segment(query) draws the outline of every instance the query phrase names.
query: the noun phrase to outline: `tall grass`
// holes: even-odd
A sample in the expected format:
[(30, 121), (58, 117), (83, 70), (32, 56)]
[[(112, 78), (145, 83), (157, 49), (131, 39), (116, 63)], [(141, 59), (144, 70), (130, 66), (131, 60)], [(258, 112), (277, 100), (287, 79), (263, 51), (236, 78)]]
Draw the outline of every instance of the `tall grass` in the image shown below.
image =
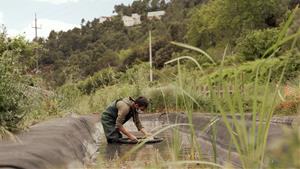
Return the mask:
[[(242, 82), (237, 74), (233, 80), (234, 88), (233, 96), (228, 90), (229, 86), (229, 82), (220, 80), (225, 90), (225, 98), (220, 98), (213, 92), (211, 92), (213, 101), (217, 109), (220, 113), (225, 124), (229, 132), (236, 149), (240, 156), (240, 160), (243, 168), (265, 168), (265, 154), (271, 118), (272, 118), (277, 98), (277, 92), (273, 92), (272, 89), (278, 90), (285, 72), (287, 61), (284, 66), (278, 82), (277, 82), (276, 87), (271, 88), (270, 80), (271, 81), (272, 68), (270, 69), (264, 85), (264, 91), (261, 96), (258, 92), (258, 88), (259, 84), (258, 80), (259, 76), (260, 68), (264, 66), (264, 62), (255, 70), (256, 72), (255, 82), (253, 84), (253, 91), (249, 91), (248, 95), (252, 92), (252, 117), (250, 126), (247, 122), (245, 117), (246, 113), (244, 108), (245, 104), (243, 101), (240, 87)], [(280, 46), (291, 40), (298, 38), (299, 34), (298, 32), (295, 34), (285, 37), (289, 24), (290, 25), (297, 10), (297, 7), (292, 13), (284, 26), (276, 43), (269, 49), (266, 52), (274, 51), (271, 56), (279, 50)], [(184, 103), (191, 128), (191, 135), (193, 141), (194, 133), (191, 112), (191, 107), (189, 107), (189, 102), (198, 102), (187, 93), (184, 93), (182, 90), (182, 95), (186, 95), (192, 99), (188, 102), (185, 98)], [(178, 65), (178, 85), (183, 90), (182, 78), (179, 61), (182, 59), (191, 59), (198, 67), (202, 71), (201, 65), (194, 59), (190, 57), (180, 57), (167, 62), (167, 64), (172, 62), (177, 61)], [(215, 63), (207, 53), (203, 52), (203, 50), (183, 44), (177, 43), (173, 43), (173, 44), (200, 52), (210, 60)], [(258, 103), (259, 97), (263, 96), (262, 102)], [(215, 84), (210, 83), (210, 89), (213, 91), (213, 85)], [(220, 74), (222, 74), (223, 63), (221, 64)], [(238, 120), (237, 116), (241, 116)], [(198, 144), (193, 142), (192, 142), (192, 144)], [(223, 57), (225, 57), (225, 53)]]

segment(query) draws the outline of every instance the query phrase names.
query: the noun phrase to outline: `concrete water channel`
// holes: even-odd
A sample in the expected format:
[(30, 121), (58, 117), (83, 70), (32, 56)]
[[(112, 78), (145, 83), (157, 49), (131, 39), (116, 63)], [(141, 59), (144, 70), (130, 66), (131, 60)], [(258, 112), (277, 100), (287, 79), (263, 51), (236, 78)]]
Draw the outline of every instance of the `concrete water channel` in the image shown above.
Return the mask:
[[(171, 128), (163, 132), (159, 133), (158, 137), (163, 137), (165, 141), (154, 144), (148, 144), (141, 146), (142, 147), (125, 158), (123, 157), (136, 146), (134, 145), (122, 144), (107, 144), (102, 129), (100, 122), (99, 115), (77, 116), (50, 120), (33, 126), (27, 131), (20, 133), (15, 141), (0, 141), (0, 168), (21, 169), (43, 169), (64, 168), (73, 169), (86, 168), (90, 169), (107, 168), (121, 168), (125, 169), (138, 168), (181, 168), (185, 166), (172, 165), (179, 160), (198, 160), (201, 156), (201, 160), (215, 162), (218, 164), (223, 165), (229, 162), (236, 168), (241, 167), (238, 155), (230, 140), (229, 134), (221, 118), (209, 114), (195, 113), (192, 120), (195, 132), (194, 141), (200, 146), (201, 154), (198, 154), (192, 143), (190, 126), (182, 126), (175, 128)], [(179, 123), (187, 123), (189, 118), (183, 113), (169, 113), (167, 114), (160, 114), (142, 115), (141, 120), (145, 128), (154, 133), (164, 126)], [(278, 138), (283, 137), (283, 126), (290, 128), (293, 118), (275, 118), (271, 124), (268, 139), (269, 143)], [(137, 130), (133, 123), (130, 121), (125, 124), (128, 129), (138, 135)], [(215, 144), (212, 144), (211, 139), (213, 126), (207, 126), (214, 120), (215, 140)], [(194, 164), (187, 167), (190, 168), (198, 168), (202, 166)], [(250, 121), (246, 123), (247, 128), (251, 125)], [(251, 115), (245, 118), (251, 120)]]
[[(116, 144), (107, 144), (103, 135), (103, 133), (99, 145), (99, 150), (97, 153), (97, 158), (91, 168), (159, 168), (163, 168), (170, 165), (177, 161), (188, 160), (203, 160), (207, 162), (215, 162), (224, 166), (228, 162), (236, 168), (241, 168), (239, 156), (230, 140), (228, 131), (220, 117), (209, 115), (211, 114), (193, 114), (193, 122), (195, 133), (196, 143), (192, 144), (191, 129), (187, 126), (180, 126), (168, 129), (158, 134), (157, 136), (165, 138), (163, 142), (155, 144), (148, 144), (144, 145), (136, 151), (130, 154), (127, 158), (123, 158), (136, 145)], [(172, 113), (168, 114), (145, 115), (141, 116), (141, 120), (145, 128), (154, 133), (159, 130), (164, 126), (171, 125), (177, 123), (188, 123), (187, 116), (183, 113)], [(290, 127), (291, 118), (278, 118), (273, 120), (269, 133), (269, 142), (283, 136), (283, 127)], [(214, 119), (216, 141), (213, 144), (212, 137), (212, 126), (208, 126)], [(124, 125), (131, 131), (136, 131), (136, 126), (130, 121)], [(200, 168), (199, 164), (192, 164), (194, 165), (172, 166), (178, 168), (186, 167), (189, 168)], [(195, 145), (199, 145), (201, 146), (200, 150), (201, 154), (199, 154)], [(249, 114), (246, 118), (249, 120), (252, 118)], [(250, 121), (245, 125), (249, 126), (251, 125)], [(133, 132), (138, 135), (140, 133)], [(204, 167), (208, 166), (202, 165)]]

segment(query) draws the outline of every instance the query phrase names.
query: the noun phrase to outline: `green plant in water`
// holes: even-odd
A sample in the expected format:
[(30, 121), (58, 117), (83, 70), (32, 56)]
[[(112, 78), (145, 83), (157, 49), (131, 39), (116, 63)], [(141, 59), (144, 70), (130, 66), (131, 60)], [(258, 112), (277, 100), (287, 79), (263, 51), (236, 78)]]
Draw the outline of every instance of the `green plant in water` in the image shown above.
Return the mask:
[[(252, 116), (251, 125), (248, 125), (245, 119), (245, 111), (243, 106), (244, 104), (242, 100), (241, 91), (239, 87), (240, 85), (240, 80), (235, 75), (234, 82), (234, 87), (235, 85), (233, 96), (230, 95), (228, 90), (225, 93), (225, 100), (226, 104), (224, 105), (220, 99), (216, 95), (214, 98), (216, 105), (221, 114), (223, 119), (230, 134), (233, 142), (240, 156), (240, 158), (243, 168), (261, 168), (266, 167), (264, 162), (268, 133), (270, 126), (271, 119), (273, 115), (274, 109), (276, 104), (277, 92), (273, 92), (271, 89), (270, 79), (271, 81), (272, 68), (269, 69), (268, 77), (264, 83), (264, 89), (262, 102), (258, 104), (258, 99), (260, 96), (257, 89), (259, 84), (258, 81), (259, 75), (261, 68), (265, 66), (266, 62), (262, 62), (256, 69), (256, 75), (254, 85), (254, 90), (250, 93), (253, 93), (252, 112)], [(284, 29), (280, 33), (278, 41), (271, 48), (267, 50), (265, 54), (271, 51), (274, 51), (272, 55), (278, 50), (279, 46), (292, 39), (299, 35), (292, 35), (285, 38), (282, 36), (288, 27), (284, 25)], [(275, 88), (275, 91), (277, 91), (284, 75), (286, 67), (288, 63), (288, 58), (284, 65), (279, 79)], [(225, 89), (228, 89), (228, 83), (229, 82), (224, 82)], [(228, 112), (224, 109), (229, 109), (229, 112), (232, 119), (228, 118)], [(286, 24), (289, 25), (290, 18)], [(237, 115), (241, 117), (237, 120)], [(294, 13), (290, 16), (293, 17)]]

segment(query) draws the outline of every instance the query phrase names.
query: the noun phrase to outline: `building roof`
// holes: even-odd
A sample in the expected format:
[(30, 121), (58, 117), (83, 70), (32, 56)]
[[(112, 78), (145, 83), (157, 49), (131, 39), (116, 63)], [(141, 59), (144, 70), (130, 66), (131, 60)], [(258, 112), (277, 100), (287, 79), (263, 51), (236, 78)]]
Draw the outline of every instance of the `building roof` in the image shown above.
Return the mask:
[(148, 12), (147, 16), (149, 17), (156, 16), (160, 16), (165, 15), (165, 11), (155, 11), (151, 12)]

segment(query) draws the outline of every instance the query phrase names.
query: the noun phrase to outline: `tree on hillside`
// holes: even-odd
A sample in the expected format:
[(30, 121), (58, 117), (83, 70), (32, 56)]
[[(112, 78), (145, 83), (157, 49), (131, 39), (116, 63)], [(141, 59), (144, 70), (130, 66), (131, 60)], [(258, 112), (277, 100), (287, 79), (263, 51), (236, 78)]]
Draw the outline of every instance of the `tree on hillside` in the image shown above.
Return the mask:
[(263, 1), (259, 0), (215, 0), (213, 1), (209, 1), (207, 4), (199, 6), (197, 9), (192, 12), (192, 16), (189, 24), (188, 33), (188, 38), (191, 44), (201, 47), (207, 47), (215, 44), (219, 41), (231, 41), (231, 43), (234, 43), (235, 39), (239, 37), (241, 34), (246, 32), (250, 30), (260, 29), (274, 26), (278, 26), (278, 22), (281, 18), (287, 9), (287, 5), (286, 1), (282, 0), (267, 0)]
[(132, 10), (132, 13), (144, 14), (149, 10), (149, 6), (148, 3), (149, 5), (149, 0), (145, 0), (147, 1), (134, 1), (131, 6)]
[(132, 13), (132, 8), (129, 6), (123, 5), (125, 4), (121, 4), (119, 5), (115, 5), (114, 10), (115, 14), (116, 12), (117, 14), (123, 16), (121, 15), (125, 15), (130, 16)]

